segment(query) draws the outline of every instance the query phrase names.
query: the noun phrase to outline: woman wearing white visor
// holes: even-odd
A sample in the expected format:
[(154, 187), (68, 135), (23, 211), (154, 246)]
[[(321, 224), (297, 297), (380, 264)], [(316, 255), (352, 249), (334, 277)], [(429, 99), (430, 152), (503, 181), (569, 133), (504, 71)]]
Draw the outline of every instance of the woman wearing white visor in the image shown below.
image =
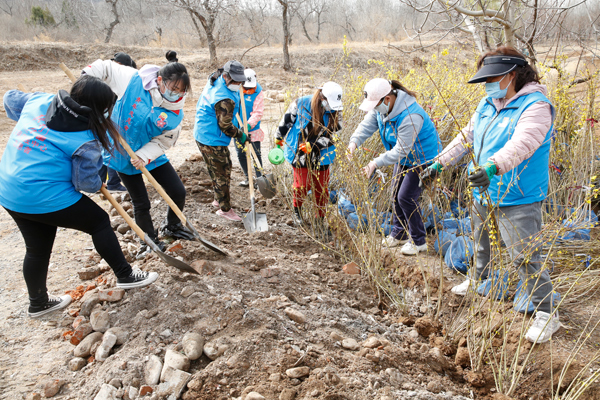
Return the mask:
[(364, 90), (365, 98), (359, 109), (368, 112), (350, 139), (348, 154), (350, 159), (356, 149), (378, 130), (386, 151), (370, 162), (364, 169), (367, 178), (371, 176), (376, 168), (394, 164), (394, 198), (393, 227), (390, 235), (383, 240), (383, 244), (390, 247), (402, 245), (401, 253), (405, 255), (414, 255), (427, 250), (425, 238), (426, 234), (418, 202), (422, 190), (419, 186), (419, 174), (438, 154), (441, 149), (441, 143), (433, 122), (416, 100), (416, 94), (403, 86), (400, 82), (377, 78), (366, 83)]

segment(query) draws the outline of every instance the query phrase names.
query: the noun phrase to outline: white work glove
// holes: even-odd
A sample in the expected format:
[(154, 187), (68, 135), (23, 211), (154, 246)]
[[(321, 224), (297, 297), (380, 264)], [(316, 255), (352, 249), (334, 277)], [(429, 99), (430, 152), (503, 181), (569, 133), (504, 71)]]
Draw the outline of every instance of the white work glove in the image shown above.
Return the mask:
[(375, 161), (371, 161), (367, 166), (363, 168), (363, 171), (367, 178), (371, 178), (370, 177), (373, 173), (377, 167)]
[(357, 149), (357, 147), (356, 143), (352, 142), (349, 143), (346, 153), (348, 160), (351, 160), (353, 156), (353, 152)]

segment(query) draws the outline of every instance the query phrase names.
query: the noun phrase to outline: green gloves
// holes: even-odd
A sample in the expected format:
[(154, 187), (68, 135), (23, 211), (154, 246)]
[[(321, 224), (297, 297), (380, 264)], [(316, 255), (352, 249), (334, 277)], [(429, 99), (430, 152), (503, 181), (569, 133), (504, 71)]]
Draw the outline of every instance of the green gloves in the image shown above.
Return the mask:
[(478, 168), (475, 169), (468, 177), (471, 187), (478, 187), (480, 190), (480, 192), (487, 190), (490, 185), (492, 179), (497, 172), (497, 167), (492, 161), (488, 161)]
[(433, 181), (434, 181), (443, 169), (442, 163), (436, 162), (435, 163), (426, 168), (419, 176), (420, 179), (419, 186), (420, 187), (428, 186)]
[(246, 133), (242, 132), (242, 136), (239, 140), (240, 144), (243, 145), (244, 145), (247, 140), (247, 136)]

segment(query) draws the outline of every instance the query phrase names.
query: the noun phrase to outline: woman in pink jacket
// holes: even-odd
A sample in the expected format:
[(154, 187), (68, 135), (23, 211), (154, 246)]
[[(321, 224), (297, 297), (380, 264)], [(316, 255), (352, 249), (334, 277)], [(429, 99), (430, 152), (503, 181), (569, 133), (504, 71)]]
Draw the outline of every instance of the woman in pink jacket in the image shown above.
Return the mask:
[(421, 174), (421, 181), (425, 184), (432, 182), (442, 169), (454, 165), (468, 152), (473, 151), (473, 160), (469, 165), (468, 179), (473, 190), (474, 201), (472, 215), (474, 226), (474, 244), (476, 251), (475, 269), (463, 283), (451, 289), (454, 294), (462, 296), (466, 295), (470, 287), (475, 287), (478, 294), (485, 295), (492, 294), (496, 299), (505, 297), (508, 289), (504, 274), (492, 269), (490, 250), (490, 221), (488, 205), (495, 213), (501, 237), (510, 251), (513, 262), (525, 287), (526, 296), (536, 308), (536, 318), (525, 336), (530, 342), (538, 343), (547, 342), (560, 327), (557, 311), (553, 310), (552, 297), (553, 288), (548, 271), (544, 267), (541, 257), (541, 247), (537, 239), (542, 223), (541, 205), (548, 192), (549, 170), (549, 156), (555, 111), (547, 96), (547, 88), (539, 83), (539, 76), (534, 67), (529, 64), (523, 55), (511, 47), (503, 46), (483, 55), (478, 62), (478, 71), (468, 83), (485, 83), (486, 96), (480, 102), (467, 127), (449, 144), (432, 165)]

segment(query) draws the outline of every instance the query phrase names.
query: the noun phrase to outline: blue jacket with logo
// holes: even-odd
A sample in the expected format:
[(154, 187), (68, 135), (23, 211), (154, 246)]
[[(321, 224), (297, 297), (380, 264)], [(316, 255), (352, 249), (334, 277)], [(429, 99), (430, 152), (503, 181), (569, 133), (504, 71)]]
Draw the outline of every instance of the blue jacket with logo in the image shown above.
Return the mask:
[(411, 151), (401, 161), (400, 159), (398, 164), (411, 167), (428, 163), (430, 162), (438, 155), (442, 148), (440, 140), (434, 125), (429, 116), (417, 102), (414, 102), (396, 116), (385, 122), (384, 121), (381, 114), (377, 112), (377, 120), (382, 143), (387, 151), (391, 150), (396, 144), (396, 135), (397, 127), (401, 125), (404, 119), (411, 114), (419, 114), (423, 119), (423, 125), (418, 133)]
[(215, 105), (219, 102), (225, 99), (229, 99), (233, 100), (235, 104), (234, 111), (234, 122), (236, 119), (235, 115), (239, 113), (240, 102), (239, 93), (228, 89), (223, 76), (219, 76), (212, 85), (210, 79), (203, 91), (197, 103), (194, 130), (194, 137), (196, 141), (204, 145), (211, 146), (228, 146), (231, 141), (231, 137), (222, 132), (219, 126), (215, 111)]
[[(490, 186), (487, 191), (494, 205), (505, 206), (528, 204), (544, 200), (547, 196), (549, 176), (549, 154), (553, 124), (548, 131), (542, 144), (534, 153), (515, 168), (502, 175), (497, 175), (492, 178)], [(481, 100), (476, 111), (477, 118), (473, 127), (473, 148), (476, 161), (478, 165), (483, 165), (511, 139), (521, 115), (532, 104), (542, 101), (550, 104), (554, 116), (554, 109), (548, 99), (541, 92), (534, 92), (517, 98), (498, 112), (491, 99), (487, 97)], [(474, 188), (474, 195), (476, 200), (483, 204), (487, 203), (480, 193), (478, 188)], [(472, 161), (469, 165), (469, 172), (474, 170)]]
[[(20, 101), (13, 101), (14, 107), (10, 107), (12, 117), (17, 117), (18, 121), (8, 141), (7, 146), (0, 161), (0, 205), (12, 211), (29, 214), (41, 214), (53, 212), (67, 208), (81, 199), (82, 195), (77, 189), (79, 171), (74, 170), (74, 156), (91, 143), (90, 151), (97, 151), (97, 161), (92, 172), (98, 180), (98, 170), (101, 165), (99, 156), (98, 143), (90, 130), (71, 132), (63, 132), (49, 129), (46, 124), (46, 114), (55, 95), (43, 93), (22, 96), (25, 104), (16, 104)], [(10, 101), (11, 93), (5, 94), (5, 104)]]
[[(262, 88), (260, 84), (257, 83), (256, 89), (253, 94), (244, 94), (245, 107), (246, 111), (246, 120), (250, 119), (254, 104), (256, 98), (261, 91), (262, 93)], [(259, 121), (255, 127), (250, 132), (260, 129), (261, 121)], [(240, 128), (237, 118), (234, 117), (234, 126)], [(240, 118), (243, 122), (243, 118), (240, 114)]]
[[(157, 136), (160, 136), (163, 132), (176, 129), (183, 120), (183, 110), (172, 111), (159, 107), (154, 107), (151, 94), (144, 87), (141, 78), (137, 72), (131, 79), (124, 94), (116, 103), (110, 118), (119, 126), (121, 135), (130, 146), (134, 152), (138, 150)], [(131, 165), (130, 158), (127, 153), (115, 150), (112, 155), (104, 151), (104, 164), (115, 170), (128, 175), (140, 174), (141, 172)], [(146, 164), (146, 169), (151, 170), (168, 162), (168, 158), (164, 154)]]
[[(286, 161), (292, 164), (296, 155), (301, 137), (301, 131), (305, 129), (312, 118), (311, 100), (313, 96), (309, 95), (298, 98), (297, 101), (297, 118), (293, 125), (288, 132), (285, 139), (284, 154)], [(333, 145), (320, 150), (320, 158), (319, 165), (324, 166), (332, 164), (336, 156), (336, 147)], [(328, 126), (330, 116), (330, 112), (325, 112), (323, 116), (325, 126)]]

